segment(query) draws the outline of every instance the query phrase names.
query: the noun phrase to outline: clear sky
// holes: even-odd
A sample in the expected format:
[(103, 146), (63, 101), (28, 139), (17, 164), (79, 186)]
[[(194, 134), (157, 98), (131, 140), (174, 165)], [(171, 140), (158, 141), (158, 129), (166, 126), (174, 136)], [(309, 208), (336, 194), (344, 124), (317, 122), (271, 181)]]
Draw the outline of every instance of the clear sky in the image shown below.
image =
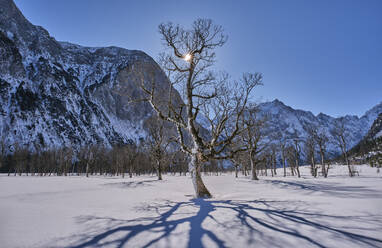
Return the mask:
[(211, 18), (218, 24), (222, 25), (229, 37), (227, 44), (217, 51), (218, 62), (216, 69), (228, 71), (234, 78), (240, 76), (242, 72), (263, 72), (265, 85), (258, 89), (257, 95), (259, 100), (265, 101), (277, 98), (292, 107), (311, 111), (315, 114), (322, 112), (334, 116), (349, 114), (361, 115), (367, 110), (382, 101), (382, 0), (255, 0), (242, 1), (210, 0), (193, 1), (171, 0), (63, 0), (15, 0), (17, 5), (28, 19), (34, 24), (44, 26), (56, 40), (71, 42), (87, 46), (108, 46), (113, 45), (131, 49), (142, 50), (156, 59), (161, 49), (161, 43), (157, 28), (159, 23), (170, 21), (188, 26), (197, 18)]

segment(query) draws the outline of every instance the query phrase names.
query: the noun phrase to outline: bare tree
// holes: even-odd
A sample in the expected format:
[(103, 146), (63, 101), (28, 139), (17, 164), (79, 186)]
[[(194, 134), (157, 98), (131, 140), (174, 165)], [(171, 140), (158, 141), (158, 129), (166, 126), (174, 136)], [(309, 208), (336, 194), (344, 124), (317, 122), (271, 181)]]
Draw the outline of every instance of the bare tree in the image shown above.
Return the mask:
[(294, 137), (296, 138), (293, 138), (294, 145), (295, 159), (295, 165), (299, 179), (301, 177), (299, 167), (299, 162), (300, 158), (301, 148), (299, 144), (301, 141), (298, 137)]
[(6, 154), (6, 147), (5, 140), (3, 136), (1, 136), (0, 139), (0, 169), (3, 165), (3, 164)]
[(29, 152), (26, 148), (22, 147), (18, 144), (16, 143), (14, 147), (13, 159), (14, 169), (15, 167), (14, 175), (18, 174), (21, 176), (23, 172), (26, 172), (28, 160)]
[(277, 169), (276, 171), (277, 167), (277, 145), (275, 144), (271, 144), (271, 148), (270, 146), (272, 157), (271, 163), (272, 165), (271, 169), (272, 171), (272, 176), (277, 175)]
[(347, 139), (349, 131), (348, 130), (345, 125), (345, 120), (343, 117), (336, 120), (335, 123), (334, 127), (331, 131), (331, 133), (333, 137), (335, 142), (339, 147), (341, 150), (348, 168), (349, 174), (350, 177), (354, 176), (353, 170), (352, 170), (348, 156), (347, 149), (347, 143), (348, 145)]
[[(173, 123), (177, 130), (178, 136), (177, 140), (183, 151), (189, 154), (191, 158), (189, 166), (192, 174), (193, 184), (197, 197), (212, 197), (203, 182), (200, 171), (202, 163), (206, 162), (212, 159), (230, 159), (236, 151), (226, 152), (233, 139), (243, 131), (240, 126), (240, 119), (248, 103), (254, 88), (261, 83), (262, 78), (261, 74), (244, 74), (241, 80), (230, 84), (226, 73), (219, 76), (209, 70), (215, 61), (215, 49), (225, 44), (227, 37), (223, 32), (222, 27), (207, 19), (197, 19), (189, 30), (171, 23), (159, 25), (159, 31), (165, 46), (169, 50), (161, 56), (162, 68), (167, 72), (172, 86), (180, 88), (183, 93), (184, 104), (174, 100), (176, 95), (173, 91), (173, 87), (169, 87), (168, 101), (165, 108), (161, 104), (156, 91), (155, 77), (151, 76), (147, 81), (143, 72), (141, 75), (141, 84), (143, 91), (147, 94), (149, 102), (160, 118)], [(198, 116), (208, 117), (210, 138), (203, 135), (203, 130), (197, 122)], [(190, 136), (191, 142), (186, 142), (186, 136)]]
[(162, 180), (162, 173), (163, 167), (162, 163), (166, 157), (167, 146), (168, 147), (170, 143), (169, 137), (166, 137), (165, 130), (166, 123), (163, 119), (151, 117), (146, 121), (145, 125), (147, 128), (149, 135), (147, 138), (147, 146), (155, 164), (154, 166), (157, 172), (158, 180)]
[(99, 153), (100, 147), (99, 145), (89, 145), (84, 147), (80, 150), (80, 151), (78, 155), (80, 160), (83, 165), (85, 165), (85, 169), (86, 177), (89, 177), (89, 174), (94, 172), (94, 166), (97, 160), (97, 157)]
[(313, 135), (315, 141), (318, 146), (321, 160), (321, 167), (322, 175), (326, 178), (328, 175), (328, 173), (329, 165), (327, 169), (325, 166), (325, 159), (326, 147), (327, 143), (329, 140), (327, 136), (326, 131), (322, 128), (313, 127), (312, 129)]
[(265, 136), (263, 132), (263, 127), (265, 126), (266, 120), (265, 118), (259, 118), (257, 112), (258, 110), (254, 107), (248, 109), (243, 117), (243, 131), (241, 136), (245, 148), (248, 152), (251, 165), (251, 172), (252, 170), (251, 179), (254, 180), (259, 180), (256, 172), (257, 168), (257, 163), (263, 160), (259, 155), (267, 147), (263, 140)]
[(316, 149), (316, 145), (313, 132), (310, 131), (310, 128), (308, 131), (308, 136), (305, 141), (304, 144), (304, 149), (308, 159), (308, 163), (312, 164), (311, 165), (311, 172), (312, 176), (317, 177), (317, 170), (315, 158)]
[(283, 167), (283, 174), (285, 178), (286, 176), (286, 156), (287, 140), (282, 137), (280, 132), (279, 146), (281, 155), (281, 160)]
[(244, 166), (248, 157), (246, 156), (247, 154), (246, 150), (245, 152), (239, 152), (235, 154), (234, 155), (230, 160), (233, 164), (235, 172), (235, 177), (238, 178), (238, 175), (240, 167), (242, 167), (243, 171), (245, 169)]
[(293, 144), (290, 144), (286, 147), (285, 152), (287, 164), (289, 166), (291, 173), (292, 176), (296, 175), (295, 174), (295, 160), (296, 162), (295, 155), (295, 149)]
[(183, 175), (186, 175), (188, 168), (187, 166), (188, 162), (188, 156), (182, 150), (178, 150), (174, 152), (173, 152), (171, 161), (175, 168), (174, 169), (174, 175), (176, 169), (178, 171), (180, 176), (181, 176), (183, 172)]
[(127, 155), (126, 153), (127, 157), (128, 169), (129, 177), (132, 178), (135, 162), (138, 155), (138, 148), (136, 144), (132, 143), (133, 144), (128, 144), (125, 149), (126, 149)]

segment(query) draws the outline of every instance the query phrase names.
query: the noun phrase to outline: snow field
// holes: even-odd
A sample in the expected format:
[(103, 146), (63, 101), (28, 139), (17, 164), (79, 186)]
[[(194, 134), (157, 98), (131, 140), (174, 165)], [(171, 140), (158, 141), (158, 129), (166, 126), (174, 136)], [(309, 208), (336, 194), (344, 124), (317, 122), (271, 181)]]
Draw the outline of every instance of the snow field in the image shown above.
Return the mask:
[(278, 169), (278, 175), (274, 178), (261, 176), (259, 181), (252, 181), (240, 175), (237, 180), (232, 173), (219, 176), (203, 176), (204, 181), (214, 197), (210, 199), (194, 199), (190, 177), (165, 175), (163, 181), (157, 181), (155, 176), (146, 176), (127, 178), (93, 176), (89, 178), (75, 176), (65, 177), (12, 176), (0, 175), (0, 247), (209, 247), (382, 247), (382, 172), (378, 174), (375, 169), (367, 166), (355, 166), (360, 175), (349, 179), (346, 166), (334, 166), (329, 172), (329, 178), (311, 178), (308, 167), (301, 167), (302, 178), (292, 177), (282, 177), (282, 169)]

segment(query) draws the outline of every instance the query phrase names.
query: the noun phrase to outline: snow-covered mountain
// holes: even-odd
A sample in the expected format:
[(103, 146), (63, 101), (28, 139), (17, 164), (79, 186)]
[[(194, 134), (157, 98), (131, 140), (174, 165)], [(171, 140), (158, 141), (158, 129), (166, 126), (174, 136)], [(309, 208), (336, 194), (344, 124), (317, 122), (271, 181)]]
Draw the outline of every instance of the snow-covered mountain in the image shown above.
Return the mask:
[[(68, 146), (80, 147), (87, 144), (102, 143), (108, 146), (117, 143), (122, 143), (143, 138), (146, 134), (143, 122), (154, 113), (149, 104), (144, 102), (131, 102), (132, 98), (136, 99), (145, 98), (139, 86), (141, 80), (147, 83), (152, 78), (156, 80), (158, 100), (167, 99), (167, 93), (170, 85), (166, 76), (154, 60), (143, 52), (115, 47), (85, 47), (65, 42), (58, 42), (43, 28), (31, 24), (22, 14), (12, 0), (0, 0), (0, 137), (9, 145), (19, 144), (33, 150), (37, 147)], [(260, 104), (260, 111), (269, 118), (267, 133), (278, 133), (287, 138), (292, 136), (296, 130), (299, 138), (307, 137), (307, 127), (312, 124), (322, 126), (328, 134), (336, 119), (324, 114), (314, 115), (310, 112), (291, 108), (276, 100)], [(365, 135), (382, 109), (382, 102), (364, 114), (361, 118), (354, 116), (345, 116), (346, 126), (351, 131), (349, 137), (350, 146), (357, 144)], [(334, 145), (328, 148), (334, 153), (338, 151)], [(176, 101), (180, 102), (182, 98), (178, 95)], [(200, 122), (203, 126), (203, 118), (199, 118)]]
[[(338, 119), (321, 113), (315, 116), (311, 112), (302, 110), (294, 109), (288, 106), (277, 99), (271, 102), (261, 103), (259, 107), (261, 115), (267, 115), (268, 120), (268, 125), (266, 133), (272, 133), (281, 135), (285, 138), (292, 138), (296, 133), (299, 138), (303, 139), (308, 136), (308, 129), (312, 124), (323, 129), (326, 133), (328, 137), (331, 137), (330, 130), (334, 129), (335, 121)], [(343, 117), (345, 121), (345, 127), (349, 130), (347, 138), (349, 147), (356, 145), (367, 133), (374, 121), (382, 111), (382, 102), (368, 111), (361, 117), (353, 115), (347, 115)], [(340, 151), (334, 144), (329, 143), (327, 147), (330, 153), (334, 155)]]
[(144, 137), (145, 133), (142, 123), (154, 112), (149, 104), (144, 102), (132, 103), (131, 99), (145, 98), (139, 86), (142, 79), (146, 82), (153, 77), (156, 81), (158, 96), (166, 99), (170, 85), (166, 76), (154, 60), (143, 52), (115, 47), (85, 47), (65, 42), (58, 42), (42, 27), (33, 25), (24, 17), (12, 0), (0, 0), (0, 135), (9, 146), (16, 143), (30, 148), (60, 146), (80, 146), (93, 143), (101, 143), (108, 145), (134, 140)]

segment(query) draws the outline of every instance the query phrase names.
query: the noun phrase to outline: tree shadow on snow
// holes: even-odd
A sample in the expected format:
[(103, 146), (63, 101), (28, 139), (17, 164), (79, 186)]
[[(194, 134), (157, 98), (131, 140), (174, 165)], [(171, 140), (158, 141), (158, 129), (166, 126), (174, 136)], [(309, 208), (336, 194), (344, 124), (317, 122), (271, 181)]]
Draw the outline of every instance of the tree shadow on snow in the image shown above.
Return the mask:
[[(291, 246), (297, 242), (302, 246), (325, 247), (331, 242), (328, 238), (341, 242), (345, 246), (349, 244), (356, 244), (362, 247), (382, 247), (382, 240), (374, 237), (359, 234), (361, 230), (364, 232), (381, 229), (380, 216), (332, 216), (306, 210), (298, 206), (302, 202), (278, 201), (245, 201), (192, 199), (184, 202), (174, 202), (168, 201), (163, 204), (152, 205), (143, 207), (140, 211), (148, 211), (154, 217), (145, 217), (128, 220), (91, 216), (78, 216), (78, 221), (91, 227), (102, 227), (97, 229), (88, 229), (87, 232), (74, 237), (71, 242), (73, 248), (110, 246), (115, 247), (134, 247), (134, 241), (140, 240), (139, 247), (171, 246), (168, 242), (169, 238), (178, 235), (187, 240), (187, 247), (205, 247), (201, 240), (206, 238), (217, 247), (227, 247), (226, 239), (244, 239), (248, 246), (254, 245), (262, 247), (282, 247)], [(373, 225), (369, 229), (358, 227), (362, 224)], [(184, 224), (188, 227), (183, 234), (179, 230)], [(337, 223), (346, 224), (346, 226), (338, 227)], [(221, 213), (218, 219), (216, 215), (217, 211)], [(232, 231), (237, 232), (232, 236)]]
[(278, 187), (295, 190), (300, 190), (305, 191), (306, 194), (316, 193), (315, 192), (342, 198), (351, 198), (355, 197), (358, 198), (382, 198), (380, 191), (375, 190), (362, 186), (342, 186), (338, 183), (316, 182), (297, 182), (293, 181), (273, 180), (265, 180), (263, 181)]
[(111, 183), (106, 183), (102, 185), (113, 187), (124, 188), (136, 188), (142, 186), (153, 186), (152, 183), (159, 182), (161, 182), (156, 179), (151, 179), (153, 180), (134, 181), (121, 182)]

